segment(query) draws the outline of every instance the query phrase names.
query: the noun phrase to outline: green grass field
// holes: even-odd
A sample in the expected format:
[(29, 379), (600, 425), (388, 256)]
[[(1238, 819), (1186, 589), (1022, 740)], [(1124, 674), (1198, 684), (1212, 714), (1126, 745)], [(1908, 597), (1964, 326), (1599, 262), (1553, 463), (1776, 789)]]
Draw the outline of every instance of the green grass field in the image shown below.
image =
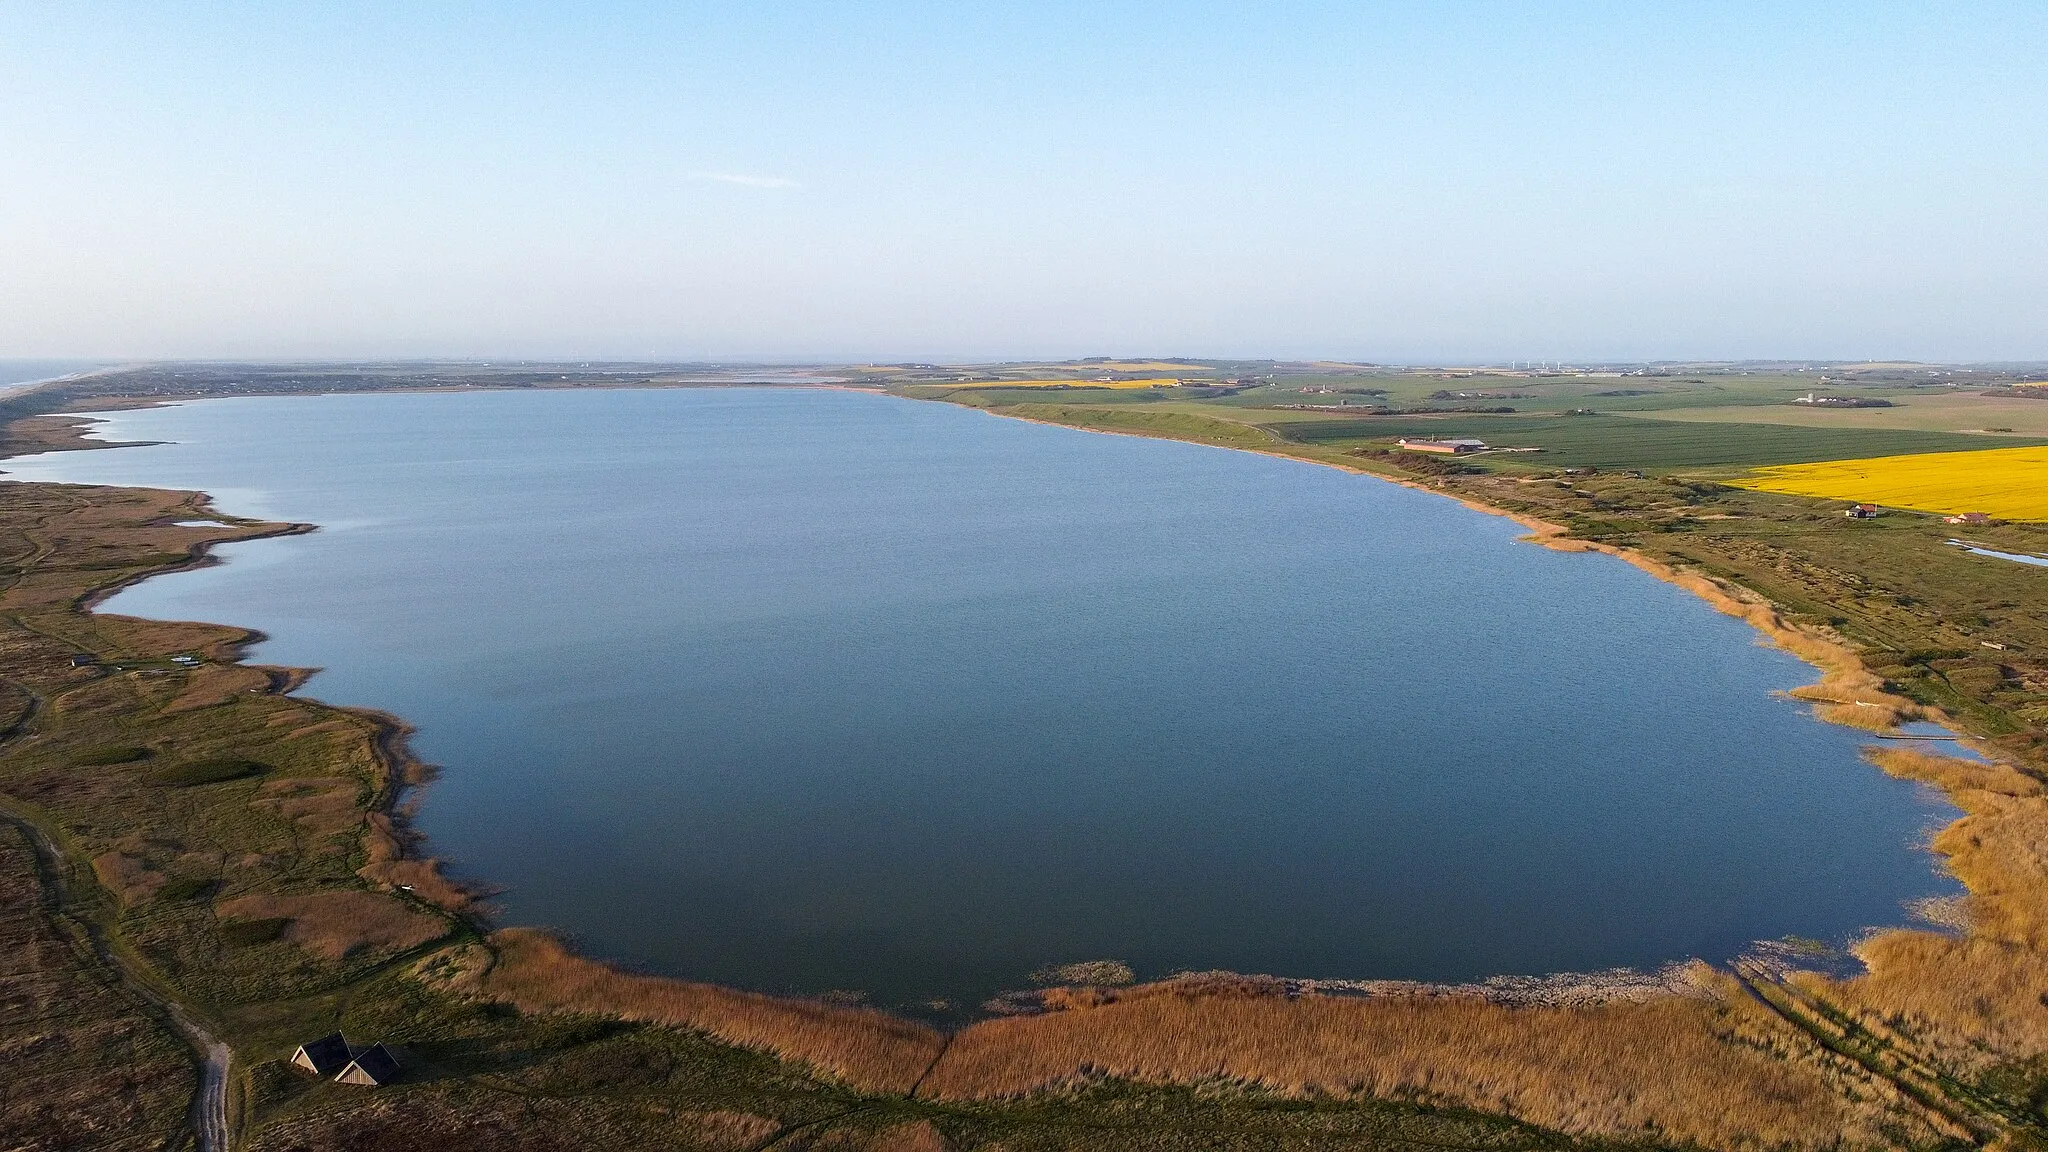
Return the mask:
[(1480, 457), (1472, 462), (1485, 466), (1632, 468), (1659, 471), (1744, 468), (1763, 465), (1916, 453), (1960, 451), (2043, 441), (2002, 438), (1995, 440), (1958, 433), (1893, 430), (1812, 428), (1769, 424), (1686, 422), (1604, 416), (1475, 415), (1450, 417), (1340, 417), (1269, 424), (1283, 438), (1306, 444), (1346, 447), (1389, 443), (1402, 436), (1479, 438), (1499, 447), (1540, 447), (1540, 454)]
[[(2048, 443), (2048, 403), (1984, 394), (1997, 381), (1933, 376), (1925, 369), (1888, 368), (1758, 372), (1728, 367), (1635, 376), (1357, 368), (1325, 371), (1314, 367), (1243, 364), (1181, 374), (1186, 380), (1242, 380), (1230, 389), (1062, 390), (966, 388), (934, 384), (903, 385), (902, 393), (1081, 427), (1283, 451), (1326, 461), (1364, 447), (1387, 447), (1402, 436), (1465, 436), (1538, 452), (1481, 456), (1469, 462), (1484, 470), (1520, 471), (1591, 467), (1726, 476), (1755, 466)], [(1884, 400), (1890, 408), (1814, 409), (1790, 403), (1809, 392)], [(1512, 412), (1452, 412), (1458, 409), (1512, 408)], [(1364, 415), (1374, 407), (1393, 410), (1386, 415)]]

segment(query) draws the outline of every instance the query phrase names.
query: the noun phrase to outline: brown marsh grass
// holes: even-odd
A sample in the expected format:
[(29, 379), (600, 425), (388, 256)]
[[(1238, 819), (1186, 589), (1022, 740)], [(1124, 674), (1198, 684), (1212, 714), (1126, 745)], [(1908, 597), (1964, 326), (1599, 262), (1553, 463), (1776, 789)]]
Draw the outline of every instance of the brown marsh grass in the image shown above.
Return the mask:
[(950, 1152), (952, 1146), (930, 1120), (918, 1120), (895, 1125), (878, 1131), (864, 1132), (854, 1129), (840, 1129), (828, 1132), (812, 1144), (789, 1143), (792, 1152), (854, 1152)]
[(1937, 834), (1933, 845), (1967, 889), (1968, 934), (1909, 931), (1885, 932), (1865, 942), (1859, 949), (1869, 974), (1843, 982), (1801, 977), (1803, 987), (1922, 1047), (1949, 1069), (1967, 1072), (1992, 1064), (2048, 1056), (2048, 895), (2048, 793), (2039, 782), (2004, 764), (1988, 765), (1904, 749), (1876, 749), (1868, 757), (1890, 774), (1939, 786), (1966, 815)]
[(124, 908), (147, 901), (167, 883), (168, 877), (161, 872), (150, 869), (143, 860), (117, 850), (111, 850), (93, 857), (91, 867), (100, 884), (115, 895)]
[(626, 973), (578, 956), (545, 932), (517, 928), (498, 931), (490, 939), (498, 959), (483, 980), (483, 994), (530, 1011), (590, 1012), (695, 1029), (736, 1045), (765, 1051), (810, 1065), (864, 1091), (907, 1094), (944, 1047), (940, 1034), (925, 1025), (871, 1010), (768, 996), (713, 985)]
[(369, 861), (356, 874), (374, 883), (406, 888), (416, 897), (452, 912), (462, 911), (473, 903), (473, 894), (445, 876), (438, 860), (409, 855), (399, 828), (387, 812), (370, 812), (366, 818), (365, 845)]
[[(1828, 703), (1815, 702), (1814, 712), (1818, 718), (1826, 722), (1877, 733), (1896, 732), (1900, 723), (1914, 717), (1884, 703), (1852, 701)], [(1801, 695), (1796, 689), (1792, 695)]]
[(209, 664), (185, 673), (183, 690), (163, 709), (167, 714), (211, 707), (226, 703), (244, 694), (265, 691), (271, 683), (268, 674), (259, 668), (236, 664)]
[(356, 890), (341, 889), (290, 895), (250, 894), (218, 902), (215, 911), (221, 918), (249, 920), (281, 919), (290, 921), (282, 937), (326, 959), (338, 961), (360, 949), (403, 951), (438, 938), (448, 932), (448, 924), (439, 918), (413, 910), (397, 898)]
[(978, 1023), (958, 1035), (920, 1088), (920, 1096), (953, 1099), (1012, 1097), (1109, 1076), (1151, 1082), (1234, 1081), (1288, 1094), (1409, 1100), (1497, 1112), (1555, 1130), (1581, 1135), (1648, 1136), (1721, 1148), (1887, 1142), (1899, 1124), (1924, 1133), (1888, 1088), (1840, 1065), (1724, 978), (1702, 968), (1697, 976), (1711, 995), (1575, 1008), (1509, 1007), (1466, 996), (1361, 998), (1273, 996), (1248, 989), (1151, 985), (1086, 1008)]
[(1901, 1132), (1920, 1140), (1935, 1132), (1894, 1088), (1831, 1056), (1745, 993), (1733, 979), (1701, 966), (1693, 971), (1699, 994), (1568, 1008), (1509, 1007), (1472, 996), (1287, 997), (1273, 981), (1200, 979), (1050, 998), (1063, 1011), (980, 1022), (946, 1041), (923, 1025), (875, 1012), (617, 971), (575, 955), (542, 931), (509, 928), (490, 938), (498, 959), (479, 983), (480, 994), (532, 1011), (593, 1012), (702, 1030), (720, 1039), (809, 1064), (862, 1090), (958, 1101), (1015, 1098), (1114, 1077), (1152, 1083), (1232, 1082), (1294, 1096), (1391, 1099), (1479, 1109), (1576, 1135), (1653, 1138), (1724, 1148), (1893, 1144)]
[(764, 1146), (784, 1126), (776, 1120), (750, 1113), (727, 1111), (683, 1113), (676, 1117), (677, 1127), (688, 1132), (697, 1143), (709, 1152), (742, 1152)]
[(364, 815), (359, 798), (361, 786), (358, 780), (342, 777), (294, 777), (266, 782), (259, 790), (260, 796), (249, 805), (293, 824), (300, 834), (319, 840), (355, 831), (363, 825)]

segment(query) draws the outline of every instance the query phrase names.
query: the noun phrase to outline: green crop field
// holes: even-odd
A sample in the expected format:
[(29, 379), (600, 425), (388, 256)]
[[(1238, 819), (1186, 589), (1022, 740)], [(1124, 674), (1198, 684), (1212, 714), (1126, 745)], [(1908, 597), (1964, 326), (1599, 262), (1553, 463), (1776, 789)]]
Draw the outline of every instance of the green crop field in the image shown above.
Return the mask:
[(1896, 430), (1810, 428), (1780, 425), (1664, 421), (1604, 416), (1564, 416), (1474, 415), (1456, 416), (1326, 418), (1267, 424), (1280, 437), (1304, 444), (1339, 446), (1387, 444), (1400, 437), (1474, 437), (1496, 446), (1541, 448), (1541, 453), (1479, 458), (1477, 462), (1489, 467), (1509, 464), (1661, 470), (1725, 468), (2009, 446), (2042, 441), (1951, 433)]

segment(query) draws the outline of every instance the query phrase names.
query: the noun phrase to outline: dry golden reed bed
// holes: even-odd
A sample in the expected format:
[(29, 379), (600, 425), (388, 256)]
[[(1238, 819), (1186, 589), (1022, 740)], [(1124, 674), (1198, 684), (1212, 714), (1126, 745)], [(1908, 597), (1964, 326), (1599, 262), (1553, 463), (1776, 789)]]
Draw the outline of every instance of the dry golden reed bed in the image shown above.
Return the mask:
[(2000, 1063), (2048, 1056), (2048, 794), (2039, 782), (2005, 765), (1987, 765), (1906, 750), (1877, 750), (1869, 757), (1890, 774), (1939, 786), (1966, 815), (1940, 832), (1933, 845), (1967, 889), (1968, 932), (1961, 936), (1904, 930), (1881, 934), (1859, 947), (1869, 975), (1839, 983), (1801, 976), (1802, 985), (1855, 1013), (1867, 1024), (1895, 1034), (1947, 1069), (1970, 1075)]
[(1883, 1146), (1952, 1129), (1902, 1098), (1892, 1086), (1832, 1056), (1746, 993), (1732, 977), (1698, 966), (1699, 995), (1571, 1008), (1508, 1007), (1472, 996), (1284, 997), (1260, 982), (1201, 979), (1169, 982), (1068, 1000), (1078, 1006), (1035, 1016), (984, 1021), (946, 1041), (931, 1029), (881, 1013), (757, 995), (709, 985), (620, 973), (575, 955), (541, 932), (513, 928), (491, 938), (499, 956), (480, 991), (530, 1011), (587, 1011), (699, 1029), (719, 1038), (809, 1064), (865, 1091), (958, 1101), (1017, 1097), (1111, 1076), (1152, 1083), (1234, 1082), (1290, 1095), (1403, 1100), (1473, 1108), (1584, 1136), (1651, 1136), (1721, 1148)]
[(1838, 1137), (1878, 1145), (1901, 1123), (1925, 1133), (1884, 1086), (1863, 1083), (1725, 978), (1702, 969), (1699, 976), (1712, 998), (1674, 996), (1658, 1002), (1561, 1009), (1505, 1007), (1472, 997), (1284, 998), (1200, 987), (1150, 986), (1100, 1006), (977, 1024), (958, 1035), (925, 1081), (919, 1095), (955, 1099), (1015, 1096), (1107, 1075), (1152, 1082), (1238, 1081), (1292, 1094), (1408, 1100), (1472, 1107), (1574, 1134), (1644, 1134), (1726, 1148), (1829, 1144)]
[(441, 918), (415, 911), (396, 898), (363, 891), (350, 889), (283, 895), (263, 893), (242, 896), (217, 903), (215, 911), (221, 918), (251, 920), (280, 919), (288, 922), (283, 937), (320, 956), (337, 961), (360, 949), (402, 952), (447, 934), (448, 926)]
[(489, 942), (498, 955), (481, 987), (485, 994), (528, 1011), (588, 1012), (697, 1029), (728, 1042), (803, 1062), (869, 1092), (906, 1094), (942, 1050), (944, 1039), (930, 1027), (877, 1011), (761, 995), (708, 984), (624, 973), (577, 956), (542, 931), (513, 928), (494, 933)]

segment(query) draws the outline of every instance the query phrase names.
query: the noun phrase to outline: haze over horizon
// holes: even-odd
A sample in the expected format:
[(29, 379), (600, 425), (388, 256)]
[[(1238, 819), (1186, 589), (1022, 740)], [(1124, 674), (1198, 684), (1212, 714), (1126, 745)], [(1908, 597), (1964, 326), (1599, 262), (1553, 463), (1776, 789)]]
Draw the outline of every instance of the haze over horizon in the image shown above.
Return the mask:
[(2033, 58), (2048, 25), (2040, 5), (1732, 4), (1383, 5), (1352, 12), (1311, 5), (872, 5), (497, 7), (109, 5), (82, 10), (0, 2), (0, 357), (93, 359), (490, 357), (796, 361), (1079, 357), (1140, 348), (1207, 357), (1343, 358), (1402, 363), (1774, 358), (2017, 361), (2048, 359), (2048, 84)]

